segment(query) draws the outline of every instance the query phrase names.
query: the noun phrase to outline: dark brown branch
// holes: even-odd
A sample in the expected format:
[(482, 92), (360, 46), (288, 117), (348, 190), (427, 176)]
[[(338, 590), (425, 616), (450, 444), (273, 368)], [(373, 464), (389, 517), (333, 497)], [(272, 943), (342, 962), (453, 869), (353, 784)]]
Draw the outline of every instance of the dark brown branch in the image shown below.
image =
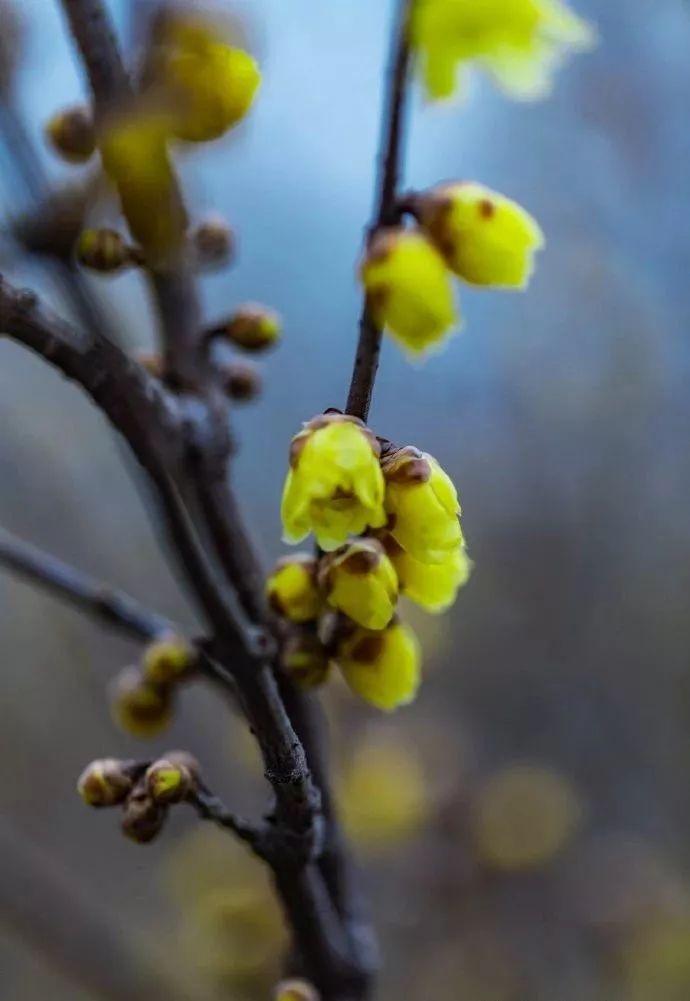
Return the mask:
[(129, 79), (116, 41), (114, 29), (101, 0), (61, 0), (72, 33), (85, 65), (97, 105), (106, 106), (129, 95), (131, 91)]
[(95, 903), (92, 887), (88, 893), (73, 876), (59, 870), (55, 859), (47, 857), (20, 832), (0, 822), (0, 924), (5, 924), (8, 931), (24, 940), (75, 984), (102, 1001), (183, 1001), (183, 996), (173, 979), (146, 963), (145, 954), (127, 934), (121, 921), (112, 922)]
[(174, 630), (173, 623), (145, 607), (123, 592), (110, 587), (5, 531), (0, 530), (0, 564), (53, 593), (108, 625), (114, 627), (135, 639), (149, 641)]
[[(377, 203), (370, 235), (382, 227), (394, 225), (398, 220), (397, 192), (401, 167), (410, 61), (408, 29), (409, 0), (399, 0), (397, 21), (394, 30), (383, 117)], [(383, 331), (374, 320), (366, 301), (360, 319), (358, 344), (345, 412), (367, 421), (378, 367)]]

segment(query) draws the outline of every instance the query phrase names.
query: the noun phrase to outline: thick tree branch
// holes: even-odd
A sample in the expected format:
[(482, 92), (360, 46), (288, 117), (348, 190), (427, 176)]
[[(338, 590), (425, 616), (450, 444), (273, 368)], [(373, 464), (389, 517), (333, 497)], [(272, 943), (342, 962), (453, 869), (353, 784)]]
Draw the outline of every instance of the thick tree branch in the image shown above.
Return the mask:
[[(410, 0), (398, 0), (399, 6), (396, 24), (394, 29), (383, 116), (377, 201), (373, 222), (370, 228), (370, 236), (382, 227), (393, 225), (398, 221), (397, 193), (401, 168), (410, 62), (410, 50), (408, 38), (408, 24)], [(366, 301), (360, 319), (358, 344), (345, 412), (367, 421), (378, 366), (383, 332), (374, 319)]]

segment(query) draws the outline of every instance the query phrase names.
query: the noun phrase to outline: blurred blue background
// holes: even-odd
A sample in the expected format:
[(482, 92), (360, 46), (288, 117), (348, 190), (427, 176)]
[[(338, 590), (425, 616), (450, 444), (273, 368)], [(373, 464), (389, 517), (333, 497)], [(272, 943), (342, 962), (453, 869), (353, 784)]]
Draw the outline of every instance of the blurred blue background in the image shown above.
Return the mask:
[[(511, 104), (479, 79), (459, 106), (429, 106), (415, 93), (405, 184), (417, 188), (448, 178), (477, 179), (519, 200), (538, 218), (548, 237), (534, 280), (524, 296), (460, 289), (465, 328), (443, 352), (414, 367), (386, 342), (371, 420), (378, 433), (432, 451), (459, 486), (475, 576), (443, 620), (415, 618), (427, 650), (427, 678), (417, 705), (384, 724), (337, 692), (328, 697), (344, 775), (361, 743), (381, 731), (403, 757), (415, 747), (426, 786), (407, 811), (418, 819), (381, 854), (362, 844), (385, 946), (384, 999), (402, 988), (418, 1001), (685, 1001), (690, 995), (690, 923), (688, 758), (690, 747), (690, 461), (689, 346), (690, 7), (680, 0), (577, 0), (576, 9), (599, 27), (600, 45), (562, 70), (549, 101)], [(266, 561), (281, 553), (278, 507), (288, 440), (304, 419), (345, 400), (361, 302), (354, 271), (371, 205), (382, 83), (392, 4), (368, 0), (259, 0), (232, 5), (265, 72), (256, 110), (230, 138), (180, 155), (180, 167), (193, 217), (212, 209), (226, 215), (239, 239), (236, 265), (201, 280), (209, 320), (247, 299), (266, 301), (284, 317), (285, 342), (266, 362), (263, 398), (236, 415), (242, 447), (236, 476)], [(168, 856), (190, 835), (191, 817), (150, 850), (123, 843), (110, 817), (86, 815), (71, 789), (82, 765), (94, 755), (138, 753), (110, 722), (103, 684), (137, 650), (4, 574), (0, 579), (0, 625), (3, 641), (0, 807), (15, 829), (71, 871), (154, 952), (179, 931), (165, 875)], [(0, 523), (188, 623), (191, 615), (168, 569), (122, 449), (88, 402), (33, 357), (8, 342), (0, 350)], [(52, 158), (40, 138), (46, 116), (85, 93), (56, 2), (22, 0), (26, 32), (19, 86), (20, 108), (55, 183), (75, 173)], [(263, 788), (244, 776), (245, 746), (211, 693), (186, 692), (169, 744), (185, 744), (207, 762), (219, 785), (256, 806)], [(76, 989), (7, 923), (0, 944), (0, 993), (9, 1000), (76, 998)], [(143, 283), (131, 276), (89, 280), (133, 351), (155, 344)], [(260, 977), (216, 976), (211, 960), (188, 968), (189, 998), (267, 996)], [(486, 849), (495, 777), (526, 768), (529, 803), (498, 800), (502, 849)], [(65, 313), (69, 309), (44, 271), (4, 246), (1, 264), (8, 276), (41, 289)], [(534, 860), (510, 853), (514, 838), (538, 845), (550, 818), (574, 817)], [(8, 215), (28, 203), (3, 152), (0, 195)], [(136, 40), (140, 3), (112, 3), (124, 41)], [(403, 763), (390, 781), (405, 786)]]

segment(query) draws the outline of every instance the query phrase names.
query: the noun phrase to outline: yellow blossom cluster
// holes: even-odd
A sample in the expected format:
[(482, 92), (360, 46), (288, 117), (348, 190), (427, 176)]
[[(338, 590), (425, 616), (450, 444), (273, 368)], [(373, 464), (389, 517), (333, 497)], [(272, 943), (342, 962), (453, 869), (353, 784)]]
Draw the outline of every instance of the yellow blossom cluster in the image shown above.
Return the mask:
[(304, 628), (285, 644), (284, 667), (299, 682), (309, 687), (325, 681), (331, 665), (336, 663), (350, 687), (370, 704), (389, 711), (412, 700), (420, 682), (420, 652), (414, 633), (397, 616), (398, 596), (403, 594), (430, 612), (440, 612), (452, 605), (458, 589), (467, 581), (471, 567), (459, 521), (460, 508), (454, 484), (433, 457), (411, 446), (383, 450), (378, 439), (359, 419), (338, 413), (315, 416), (293, 439), (281, 510), (285, 541), (296, 544), (313, 532), (321, 552), (317, 555), (301, 554), (281, 560), (267, 580), (267, 595), (274, 612)]
[(376, 323), (384, 329), (412, 355), (420, 355), (439, 345), (460, 322), (453, 286), (453, 276), (475, 286), (509, 289), (525, 289), (532, 273), (535, 254), (544, 244), (543, 232), (532, 216), (514, 201), (480, 184), (472, 182), (450, 182), (415, 195), (407, 206), (416, 219), (415, 227), (397, 226), (378, 230), (370, 242), (360, 266), (360, 277), (366, 293), (369, 311)]

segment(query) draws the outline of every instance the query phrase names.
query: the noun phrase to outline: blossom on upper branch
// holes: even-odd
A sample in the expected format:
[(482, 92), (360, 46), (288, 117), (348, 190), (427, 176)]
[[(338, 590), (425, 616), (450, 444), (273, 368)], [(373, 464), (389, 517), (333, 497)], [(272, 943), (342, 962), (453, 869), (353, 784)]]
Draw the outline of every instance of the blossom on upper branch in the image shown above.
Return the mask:
[(451, 277), (441, 254), (419, 230), (393, 229), (381, 229), (371, 241), (360, 267), (360, 277), (366, 293), (369, 310), (375, 322), (383, 328), (411, 354), (420, 354), (441, 341), (458, 322)]
[(339, 644), (335, 658), (349, 687), (364, 700), (381, 710), (388, 711), (409, 703), (414, 699), (421, 679), (421, 657), (418, 641), (410, 627), (395, 620), (383, 631), (373, 631), (358, 627)]
[(388, 517), (388, 531), (399, 545), (415, 559), (423, 563), (441, 564), (447, 561), (463, 542), (459, 518), (461, 511), (456, 490), (450, 478), (433, 457), (410, 445), (396, 450), (384, 458), (382, 466), (386, 482), (385, 507)]
[(332, 551), (345, 542), (349, 535), (359, 535), (368, 527), (380, 527), (387, 521), (383, 506), (384, 482), (379, 462), (380, 446), (374, 436), (359, 419), (340, 414), (326, 414), (313, 418), (293, 439), (290, 452), (290, 466), (284, 486), (281, 508), (285, 542), (297, 543), (313, 532), (320, 547), (326, 551)]
[(534, 253), (543, 247), (544, 236), (536, 220), (517, 203), (479, 183), (471, 182), (457, 182), (441, 185), (419, 195), (415, 200), (415, 207), (423, 227), (455, 274), (471, 284), (507, 288), (524, 288), (532, 274)]
[(422, 75), (428, 96), (433, 99), (450, 97), (462, 83), (462, 72), (467, 64), (474, 63), (489, 73), (500, 87), (513, 97), (521, 99), (536, 99), (549, 92), (552, 74), (568, 51), (586, 49), (593, 44), (594, 33), (590, 26), (574, 14), (562, 0), (415, 0), (411, 22), (411, 41), (420, 58)]

